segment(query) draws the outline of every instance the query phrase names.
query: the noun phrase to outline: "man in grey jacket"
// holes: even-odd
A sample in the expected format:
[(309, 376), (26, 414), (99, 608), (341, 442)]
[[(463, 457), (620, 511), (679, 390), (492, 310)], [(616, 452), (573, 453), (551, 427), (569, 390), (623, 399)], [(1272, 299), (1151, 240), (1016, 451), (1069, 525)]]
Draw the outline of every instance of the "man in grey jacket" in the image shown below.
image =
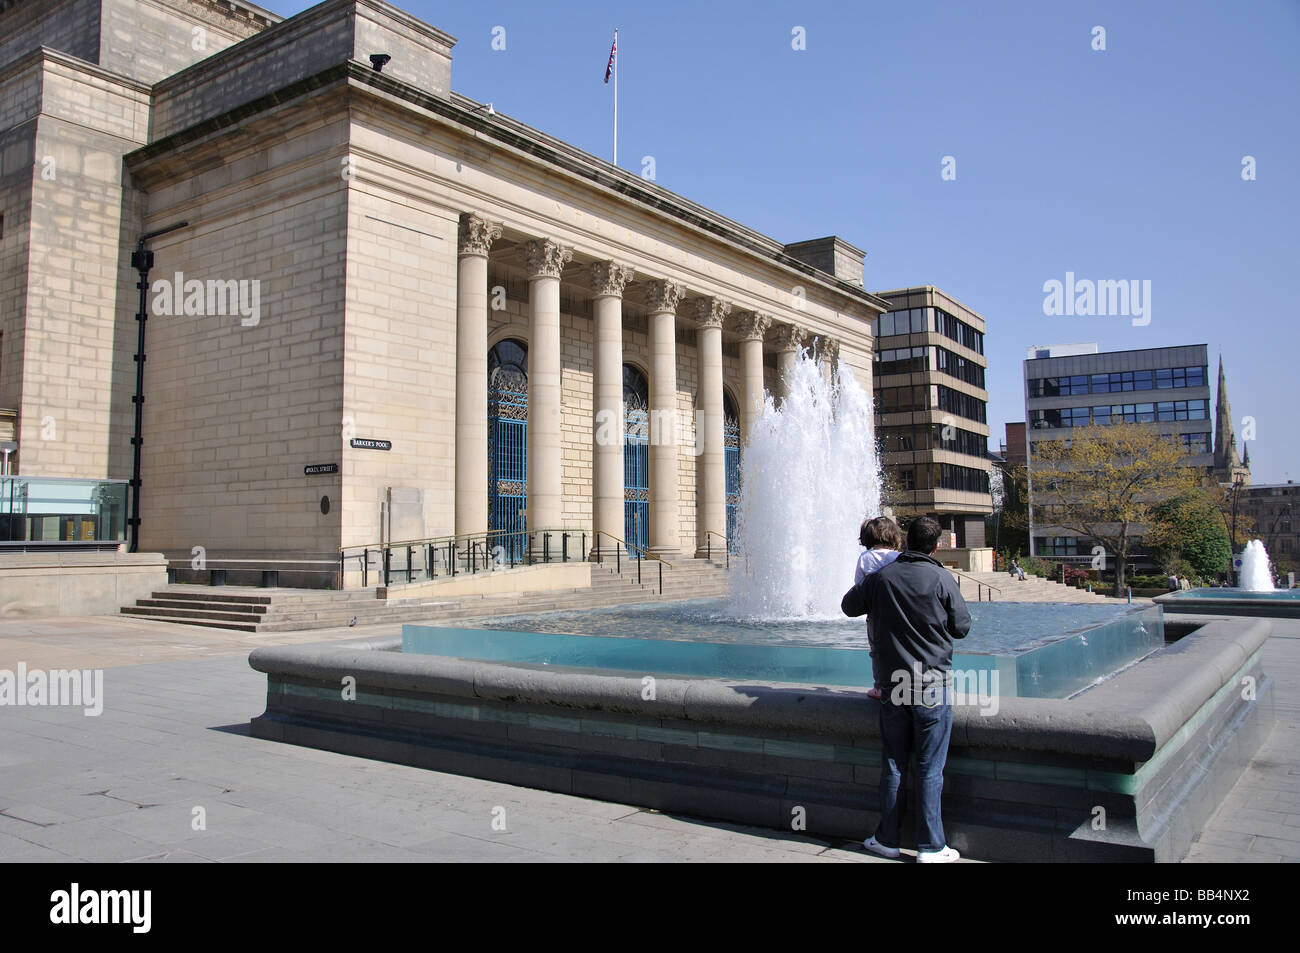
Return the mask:
[(842, 611), (851, 618), (868, 614), (873, 648), (879, 655), (882, 671), (889, 673), (890, 685), (880, 704), (881, 762), (881, 818), (875, 833), (863, 842), (869, 851), (888, 858), (898, 858), (903, 809), (902, 782), (914, 751), (917, 759), (917, 860), (921, 863), (944, 863), (958, 860), (959, 852), (947, 846), (941, 819), (941, 791), (953, 717), (952, 680), (953, 639), (965, 638), (972, 621), (954, 577), (933, 558), (942, 529), (929, 517), (913, 520), (908, 526), (907, 549), (895, 561), (866, 578), (843, 596)]

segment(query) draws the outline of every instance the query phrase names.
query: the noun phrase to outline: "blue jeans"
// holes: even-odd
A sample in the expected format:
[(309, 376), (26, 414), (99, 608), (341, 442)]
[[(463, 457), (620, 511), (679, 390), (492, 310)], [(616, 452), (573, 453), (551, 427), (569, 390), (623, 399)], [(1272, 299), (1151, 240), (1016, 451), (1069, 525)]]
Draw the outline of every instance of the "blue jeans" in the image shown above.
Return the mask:
[(880, 729), (882, 741), (881, 777), (880, 784), (881, 818), (875, 833), (876, 840), (884, 846), (900, 847), (900, 827), (905, 805), (903, 782), (913, 751), (917, 762), (915, 786), (919, 801), (916, 818), (917, 851), (941, 851), (946, 845), (941, 816), (941, 799), (943, 777), (953, 720), (951, 697), (945, 697), (946, 703), (930, 708), (919, 705), (894, 705), (886, 692), (880, 706)]

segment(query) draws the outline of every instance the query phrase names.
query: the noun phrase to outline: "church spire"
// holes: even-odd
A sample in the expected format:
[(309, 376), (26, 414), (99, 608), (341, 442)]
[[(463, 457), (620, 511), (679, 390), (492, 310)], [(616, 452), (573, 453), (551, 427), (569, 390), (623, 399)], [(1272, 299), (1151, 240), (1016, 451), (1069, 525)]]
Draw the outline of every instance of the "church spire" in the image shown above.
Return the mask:
[(1214, 437), (1214, 467), (1217, 479), (1221, 482), (1233, 482), (1242, 477), (1249, 484), (1249, 457), (1247, 449), (1244, 459), (1239, 454), (1237, 449), (1231, 409), (1226, 387), (1226, 376), (1221, 353), (1219, 358)]

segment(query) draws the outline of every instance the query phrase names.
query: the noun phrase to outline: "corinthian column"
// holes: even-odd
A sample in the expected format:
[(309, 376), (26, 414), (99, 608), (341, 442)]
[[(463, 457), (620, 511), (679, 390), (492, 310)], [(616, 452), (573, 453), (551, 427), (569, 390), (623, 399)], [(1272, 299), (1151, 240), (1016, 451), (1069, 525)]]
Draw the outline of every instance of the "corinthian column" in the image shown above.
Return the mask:
[(591, 283), (594, 293), (593, 311), (595, 330), (593, 423), (593, 525), (596, 535), (593, 544), (593, 555), (599, 550), (612, 554), (617, 545), (609, 537), (622, 538), (624, 530), (624, 443), (625, 417), (622, 399), (622, 298), (625, 286), (635, 273), (631, 267), (613, 261), (605, 261), (591, 265)]
[(697, 491), (696, 536), (696, 557), (703, 557), (710, 551), (709, 531), (719, 535), (712, 547), (726, 552), (725, 475), (723, 437), (724, 402), (723, 398), (722, 325), (731, 308), (730, 303), (714, 298), (701, 298), (694, 301), (699, 369), (699, 385), (696, 416)]
[[(559, 528), (562, 521), (561, 392), (560, 277), (563, 267), (572, 258), (573, 250), (548, 239), (527, 241), (525, 248), (530, 286), (529, 295), (530, 326), (528, 381), (527, 522), (528, 531)], [(532, 541), (539, 552), (543, 545), (542, 536)]]
[(488, 318), (487, 263), (491, 244), (502, 232), (501, 224), (487, 221), (471, 212), (460, 216), (457, 273), (457, 298), (454, 531), (457, 535), (485, 532), (488, 528), (487, 377), (487, 332)]
[(746, 312), (739, 314), (734, 327), (740, 338), (741, 384), (742, 388), (740, 413), (742, 444), (748, 441), (755, 422), (762, 413), (764, 393), (763, 336), (772, 322), (769, 315), (753, 312)]
[(677, 386), (676, 381), (675, 326), (676, 309), (684, 294), (683, 285), (669, 280), (653, 280), (649, 284), (645, 301), (649, 311), (651, 362), (649, 393), (651, 416), (650, 445), (650, 550), (657, 554), (674, 554), (680, 552), (680, 527), (678, 519), (679, 483), (676, 413)]
[(803, 344), (806, 333), (802, 328), (787, 324), (775, 325), (773, 333), (773, 342), (777, 352), (777, 372), (776, 391), (783, 401), (788, 396), (790, 385), (789, 381), (800, 349)]
[(818, 337), (816, 345), (817, 349), (817, 356), (820, 362), (822, 375), (828, 385), (833, 383), (835, 370), (838, 363), (839, 343), (836, 339), (830, 338), (823, 335)]

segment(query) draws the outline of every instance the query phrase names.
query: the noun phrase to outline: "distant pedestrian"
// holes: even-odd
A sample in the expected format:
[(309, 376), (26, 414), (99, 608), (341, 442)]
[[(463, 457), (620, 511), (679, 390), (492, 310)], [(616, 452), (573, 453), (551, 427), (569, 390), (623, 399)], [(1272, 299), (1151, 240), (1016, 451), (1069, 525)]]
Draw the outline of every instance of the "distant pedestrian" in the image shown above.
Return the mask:
[[(865, 521), (860, 527), (859, 542), (866, 549), (860, 555), (855, 567), (854, 586), (859, 585), (868, 576), (896, 560), (904, 543), (901, 531), (892, 519), (882, 516)], [(870, 621), (868, 616), (868, 651), (872, 659), (873, 687), (867, 692), (868, 696), (877, 699), (881, 698), (884, 681), (879, 663), (879, 656), (871, 646)]]
[(881, 818), (875, 832), (863, 842), (866, 849), (882, 857), (898, 858), (904, 801), (901, 787), (914, 751), (917, 759), (917, 860), (921, 863), (944, 863), (958, 860), (958, 851), (947, 846), (941, 819), (943, 776), (953, 721), (952, 674), (953, 639), (964, 638), (970, 629), (971, 617), (954, 577), (933, 558), (942, 531), (935, 520), (925, 517), (911, 521), (907, 531), (907, 549), (893, 561), (854, 586), (842, 599), (842, 612), (851, 617), (870, 615), (873, 646), (890, 678), (891, 688), (879, 707), (882, 748), (880, 792)]

